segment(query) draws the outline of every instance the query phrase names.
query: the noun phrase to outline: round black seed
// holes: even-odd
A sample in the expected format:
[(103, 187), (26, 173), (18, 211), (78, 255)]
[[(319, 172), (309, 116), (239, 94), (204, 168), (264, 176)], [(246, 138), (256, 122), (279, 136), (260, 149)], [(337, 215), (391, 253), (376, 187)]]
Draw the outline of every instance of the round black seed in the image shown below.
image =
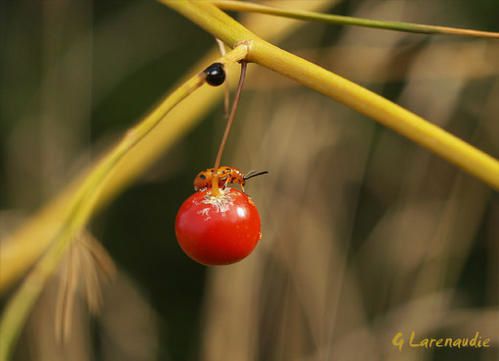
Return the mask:
[(204, 72), (206, 76), (206, 82), (210, 85), (214, 86), (218, 86), (222, 84), (225, 80), (226, 76), (223, 64), (219, 63), (213, 63), (204, 70)]

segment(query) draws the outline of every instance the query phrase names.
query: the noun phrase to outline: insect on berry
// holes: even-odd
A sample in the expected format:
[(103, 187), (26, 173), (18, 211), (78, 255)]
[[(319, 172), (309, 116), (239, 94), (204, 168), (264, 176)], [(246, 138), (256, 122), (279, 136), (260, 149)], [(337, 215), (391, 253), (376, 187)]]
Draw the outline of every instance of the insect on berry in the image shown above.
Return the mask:
[(194, 193), (181, 206), (176, 217), (175, 230), (177, 239), (180, 246), (189, 257), (198, 262), (207, 265), (227, 265), (241, 260), (251, 253), (261, 238), (260, 225), (260, 218), (257, 208), (249, 196), (234, 188), (219, 189), (219, 195), (212, 195), (211, 190), (205, 190)]
[(258, 172), (254, 171), (251, 171), (244, 175), (238, 168), (227, 166), (222, 166), (216, 169), (210, 168), (205, 170), (198, 173), (193, 182), (194, 188), (197, 191), (211, 188), (212, 184), (212, 180), (215, 175), (220, 179), (218, 184), (220, 188), (225, 188), (229, 184), (239, 184), (244, 193), (244, 187), (247, 180), (254, 177), (266, 174), (269, 172), (267, 171), (262, 171)]
[(206, 81), (209, 85), (216, 86), (223, 84), (226, 78), (226, 74), (224, 69), (224, 65), (221, 63), (213, 63), (204, 70), (204, 73), (206, 77)]
[[(250, 178), (267, 172), (254, 172), (244, 175), (236, 168), (224, 166), (219, 168), (222, 155), (236, 112), (246, 72), (247, 62), (241, 62), (241, 74), (231, 112), (227, 118), (226, 130), (220, 144), (214, 167), (201, 172), (197, 176), (194, 181), (194, 187), (197, 192), (190, 196), (181, 206), (177, 214), (175, 225), (175, 230), (178, 243), (185, 253), (194, 260), (205, 265), (225, 265), (240, 261), (251, 253), (261, 238), (260, 225), (260, 218), (257, 208), (248, 195), (244, 191), (245, 181)], [(206, 83), (216, 86), (223, 83), (225, 79), (225, 72), (221, 63), (214, 63), (204, 70)], [(243, 191), (227, 187), (227, 184), (238, 183)]]

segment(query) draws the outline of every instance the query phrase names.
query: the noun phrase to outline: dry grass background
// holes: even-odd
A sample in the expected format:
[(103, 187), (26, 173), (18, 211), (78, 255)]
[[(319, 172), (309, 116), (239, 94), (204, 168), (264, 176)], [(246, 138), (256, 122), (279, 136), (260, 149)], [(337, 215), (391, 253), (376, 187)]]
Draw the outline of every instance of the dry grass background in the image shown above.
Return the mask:
[[(139, 360), (170, 359), (229, 360), (499, 360), (499, 212), (497, 195), (486, 186), (371, 121), (323, 97), (250, 64), (248, 84), (225, 159), (242, 170), (265, 169), (271, 174), (254, 180), (247, 188), (262, 213), (264, 239), (251, 257), (234, 266), (208, 269), (199, 312), (201, 321), (195, 338), (189, 345), (200, 350), (176, 356), (177, 345), (166, 334), (183, 331), (172, 329), (158, 309), (155, 293), (119, 265), (115, 282), (104, 285), (103, 308), (97, 324), (90, 320), (81, 296), (75, 298), (70, 340), (64, 346), (56, 342), (55, 320), (58, 280), (49, 285), (33, 313), (16, 355), (18, 360)], [(2, 195), (7, 205), (1, 215), (3, 233), (18, 217), (13, 209), (31, 209), (69, 180), (70, 171), (89, 160), (92, 107), (105, 99), (120, 80), (166, 54), (172, 48), (182, 46), (173, 31), (146, 2), (132, 4), (95, 26), (93, 38), (84, 36), (92, 25), (92, 3), (48, 2), (44, 8), (43, 58), (37, 103), (28, 105), (6, 140), (3, 185), (9, 191)], [(498, 45), (490, 41), (451, 39), (348, 27), (331, 36), (324, 25), (309, 25), (284, 44), (323, 65), (394, 99), (397, 103), (454, 132), (497, 157), (499, 153), (499, 112)], [(467, 20), (463, 9), (451, 6), (451, 2), (366, 0), (349, 3), (350, 15), (445, 24)], [(494, 348), (483, 351), (430, 352), (405, 348), (401, 353), (390, 344), (397, 331), (408, 333), (413, 330), (420, 336), (469, 337), (476, 331), (490, 338)], [(182, 174), (196, 174), (198, 164), (185, 164), (194, 146), (184, 141), (143, 180), (143, 184), (182, 179)], [(142, 56), (125, 41), (116, 42), (124, 24), (130, 27)], [(2, 102), (4, 118), (12, 118), (17, 105), (12, 102), (20, 88)], [(213, 153), (223, 124), (215, 124), (207, 138), (214, 141), (207, 158)], [(104, 138), (93, 145), (92, 153), (114, 138), (112, 126)], [(259, 20), (270, 26), (272, 18), (252, 15), (256, 33)], [(15, 83), (15, 66), (10, 65), (6, 84)], [(92, 51), (98, 52), (109, 64), (93, 61)], [(69, 18), (71, 32), (59, 31)], [(26, 52), (17, 38), (17, 52)], [(156, 33), (171, 34), (165, 40)], [(60, 278), (68, 277), (62, 266)], [(180, 296), (174, 292), (165, 299)]]

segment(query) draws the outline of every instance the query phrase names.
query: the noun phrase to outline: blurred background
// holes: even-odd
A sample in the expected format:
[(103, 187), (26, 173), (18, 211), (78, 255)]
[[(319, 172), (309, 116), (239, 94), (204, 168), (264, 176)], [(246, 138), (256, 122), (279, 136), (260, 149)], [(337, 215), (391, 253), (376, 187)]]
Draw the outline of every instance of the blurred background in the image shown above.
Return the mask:
[[(251, 63), (234, 130), (230, 138), (223, 163), (247, 170), (268, 170), (271, 174), (251, 180), (247, 189), (261, 211), (263, 239), (253, 254), (236, 265), (208, 268), (195, 263), (185, 256), (176, 243), (173, 225), (177, 208), (192, 192), (192, 179), (201, 170), (212, 166), (225, 123), (221, 95), (202, 121), (91, 221), (84, 243), (100, 256), (102, 267), (96, 268), (76, 246), (70, 251), (56, 277), (47, 285), (16, 347), (15, 360), (306, 360), (499, 360), (499, 197), (487, 186), (403, 138), (347, 108)], [(0, 2), (0, 233), (3, 237), (20, 225), (132, 126), (216, 44), (212, 37), (156, 1), (116, 1), (22, 0)], [(264, 39), (269, 31), (282, 32), (278, 45), (379, 93), (497, 157), (499, 153), (499, 47), (498, 41), (425, 35), (297, 22), (260, 15), (236, 16)], [(497, 0), (333, 0), (270, 2), (277, 5), (379, 19), (408, 21), (499, 31)], [(491, 339), (492, 348), (476, 350), (394, 348), (391, 340), (398, 331), (407, 337), (412, 330), (419, 337), (471, 337), (477, 332)], [(89, 278), (64, 304), (60, 295), (71, 280), (71, 269)], [(100, 311), (98, 316), (90, 315), (85, 299)], [(60, 342), (60, 323), (66, 322), (65, 342)], [(1, 296), (3, 305), (16, 288)]]

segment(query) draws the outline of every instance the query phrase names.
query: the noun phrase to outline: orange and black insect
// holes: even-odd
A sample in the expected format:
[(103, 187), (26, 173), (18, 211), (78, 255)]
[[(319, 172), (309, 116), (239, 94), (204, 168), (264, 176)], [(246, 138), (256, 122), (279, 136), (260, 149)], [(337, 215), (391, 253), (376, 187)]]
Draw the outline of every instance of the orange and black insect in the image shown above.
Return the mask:
[(198, 191), (211, 188), (212, 186), (212, 180), (214, 175), (217, 175), (219, 180), (219, 188), (225, 188), (229, 184), (239, 184), (244, 192), (244, 187), (246, 180), (260, 175), (267, 174), (269, 171), (251, 171), (244, 175), (238, 168), (226, 166), (222, 166), (217, 169), (213, 168), (207, 169), (198, 173), (194, 180), (194, 189)]

